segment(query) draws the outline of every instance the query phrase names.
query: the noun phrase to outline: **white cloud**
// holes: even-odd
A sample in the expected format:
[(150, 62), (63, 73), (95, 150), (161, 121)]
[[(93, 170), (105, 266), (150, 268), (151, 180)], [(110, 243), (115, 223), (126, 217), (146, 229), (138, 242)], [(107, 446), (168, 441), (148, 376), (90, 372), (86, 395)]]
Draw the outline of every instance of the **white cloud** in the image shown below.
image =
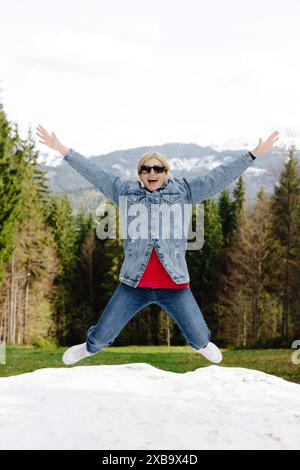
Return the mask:
[(102, 28), (106, 33), (110, 35), (121, 39), (122, 40), (137, 41), (149, 44), (159, 44), (163, 37), (161, 29), (159, 24), (156, 20), (149, 18), (144, 18), (134, 19), (129, 16), (125, 18), (111, 18), (104, 24)]
[(148, 69), (154, 65), (155, 61), (154, 53), (150, 45), (141, 42), (127, 41), (105, 34), (96, 34), (85, 32), (76, 32), (69, 29), (56, 34), (54, 33), (39, 33), (24, 41), (17, 51), (15, 58), (18, 63), (23, 62), (34, 67), (38, 66), (43, 67), (55, 67), (61, 71), (65, 69), (81, 71), (88, 75), (101, 72), (101, 74), (111, 72), (115, 73), (125, 67), (129, 67), (135, 69)]
[(300, 139), (300, 122), (298, 109), (300, 74), (299, 59), (300, 33), (296, 23), (300, 3), (290, 0), (285, 3), (254, 0), (241, 4), (232, 0), (207, 2), (190, 0), (189, 8), (177, 0), (160, 2), (154, 0), (149, 4), (132, 0), (125, 4), (117, 0), (105, 4), (91, 0), (88, 10), (84, 1), (74, 0), (71, 10), (69, 2), (46, 1), (43, 9), (36, 8), (37, 2), (27, 0), (25, 9), (23, 3), (14, 0), (4, 9), (3, 26), (0, 32), (1, 74), (4, 102), (9, 118), (18, 121), (21, 130), (38, 123), (51, 127), (65, 142), (87, 153), (99, 154), (118, 149), (171, 142), (196, 142), (202, 145), (213, 145), (220, 148), (236, 148), (257, 145), (258, 137), (267, 137), (274, 129), (279, 131), (283, 142)]

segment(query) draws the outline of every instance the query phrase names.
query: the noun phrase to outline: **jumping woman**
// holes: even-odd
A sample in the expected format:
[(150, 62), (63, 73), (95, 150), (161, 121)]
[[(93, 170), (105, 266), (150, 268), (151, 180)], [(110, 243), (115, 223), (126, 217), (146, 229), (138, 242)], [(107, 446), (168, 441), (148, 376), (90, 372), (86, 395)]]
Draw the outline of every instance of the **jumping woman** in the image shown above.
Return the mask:
[[(211, 340), (211, 333), (189, 286), (190, 279), (185, 257), (186, 247), (186, 234), (181, 238), (169, 236), (165, 237), (161, 230), (152, 230), (150, 235), (134, 237), (125, 235), (124, 240), (125, 257), (120, 270), (118, 285), (96, 324), (89, 327), (84, 343), (70, 347), (63, 355), (64, 364), (73, 364), (86, 357), (90, 356), (111, 345), (128, 322), (143, 308), (153, 303), (158, 304), (176, 323), (189, 345), (196, 351), (213, 363), (221, 363), (223, 354)], [(246, 151), (228, 163), (220, 164), (204, 176), (172, 178), (169, 174), (170, 167), (166, 158), (160, 152), (148, 151), (139, 158), (137, 170), (138, 178), (130, 180), (123, 179), (102, 168), (94, 161), (65, 146), (59, 141), (54, 132), (50, 133), (39, 124), (36, 129), (40, 142), (60, 153), (66, 162), (107, 197), (114, 202), (117, 207), (121, 207), (120, 202), (126, 200), (126, 216), (125, 222), (129, 228), (132, 217), (131, 207), (136, 205), (142, 215), (142, 232), (149, 227), (158, 207), (163, 205), (167, 208), (175, 204), (180, 208), (202, 202), (223, 190), (249, 167), (254, 164), (255, 159), (273, 150), (273, 146), (279, 135), (277, 131), (272, 133), (264, 143), (260, 137), (257, 147), (251, 151)]]

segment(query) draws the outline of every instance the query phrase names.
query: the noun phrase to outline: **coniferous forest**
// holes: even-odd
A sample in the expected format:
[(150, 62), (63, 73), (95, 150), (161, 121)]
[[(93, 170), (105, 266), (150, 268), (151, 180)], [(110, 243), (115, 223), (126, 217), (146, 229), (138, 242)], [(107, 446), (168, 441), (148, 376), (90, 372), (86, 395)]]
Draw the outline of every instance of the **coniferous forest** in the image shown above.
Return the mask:
[[(48, 344), (71, 345), (85, 340), (87, 328), (96, 322), (119, 282), (118, 276), (123, 258), (123, 239), (100, 240), (96, 235), (96, 215), (80, 210), (75, 214), (67, 196), (58, 195), (48, 190), (46, 174), (37, 163), (38, 155), (33, 137), (29, 131), (26, 141), (20, 138), (17, 125), (9, 122), (2, 105), (0, 105), (0, 323), (0, 340), (10, 344)], [(187, 251), (186, 257), (191, 278), (190, 286), (217, 343), (223, 347), (290, 347), (292, 341), (300, 336), (300, 171), (293, 146), (287, 152), (287, 159), (273, 194), (268, 197), (261, 187), (252, 209), (246, 209), (246, 198), (243, 175), (236, 181), (234, 191), (224, 190), (218, 198), (205, 201), (205, 242), (201, 251)], [(156, 305), (151, 305), (143, 310), (130, 321), (115, 341), (113, 345), (182, 345), (186, 343), (177, 326), (167, 314)]]

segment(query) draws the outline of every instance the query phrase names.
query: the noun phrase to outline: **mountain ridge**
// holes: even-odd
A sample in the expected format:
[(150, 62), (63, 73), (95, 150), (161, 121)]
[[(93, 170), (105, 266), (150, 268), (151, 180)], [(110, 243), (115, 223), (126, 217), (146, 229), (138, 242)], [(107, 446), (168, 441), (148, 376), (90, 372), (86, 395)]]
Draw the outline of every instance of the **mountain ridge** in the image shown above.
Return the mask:
[[(228, 149), (219, 151), (209, 146), (203, 147), (195, 143), (167, 143), (161, 145), (136, 147), (131, 149), (116, 150), (105, 154), (88, 156), (103, 168), (125, 179), (139, 179), (136, 171), (138, 159), (147, 151), (158, 151), (165, 155), (170, 164), (170, 175), (176, 177), (180, 176), (193, 177), (204, 175), (217, 166), (248, 151), (248, 147), (236, 150)], [(41, 163), (38, 165), (46, 171), (49, 189), (57, 193), (69, 194), (73, 208), (76, 212), (82, 204), (85, 209), (95, 209), (101, 200), (105, 200), (104, 196), (78, 173), (63, 159), (58, 165), (54, 166)], [(268, 195), (273, 194), (274, 187), (277, 183), (284, 164), (289, 155), (289, 149), (283, 148), (276, 148), (271, 152), (255, 160), (254, 165), (250, 167), (243, 173), (247, 197), (247, 204), (251, 207), (261, 186)], [(300, 152), (295, 148), (296, 157), (300, 166)], [(228, 186), (231, 190), (235, 185), (236, 181)]]

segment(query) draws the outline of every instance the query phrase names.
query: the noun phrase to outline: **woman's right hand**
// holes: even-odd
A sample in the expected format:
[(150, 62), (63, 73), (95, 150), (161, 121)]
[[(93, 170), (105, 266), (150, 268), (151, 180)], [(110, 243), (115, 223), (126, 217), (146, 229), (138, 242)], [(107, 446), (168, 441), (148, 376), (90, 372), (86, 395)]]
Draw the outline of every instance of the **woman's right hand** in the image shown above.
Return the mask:
[(60, 143), (54, 132), (51, 134), (44, 128), (39, 124), (36, 128), (38, 137), (42, 138), (44, 140), (40, 140), (38, 141), (46, 145), (54, 150), (58, 150), (58, 147)]
[(51, 134), (44, 128), (39, 124), (36, 128), (36, 131), (37, 135), (43, 140), (38, 141), (46, 145), (52, 149), (58, 151), (63, 155), (67, 154), (67, 153), (69, 149), (62, 144), (58, 139), (55, 133), (53, 131)]

